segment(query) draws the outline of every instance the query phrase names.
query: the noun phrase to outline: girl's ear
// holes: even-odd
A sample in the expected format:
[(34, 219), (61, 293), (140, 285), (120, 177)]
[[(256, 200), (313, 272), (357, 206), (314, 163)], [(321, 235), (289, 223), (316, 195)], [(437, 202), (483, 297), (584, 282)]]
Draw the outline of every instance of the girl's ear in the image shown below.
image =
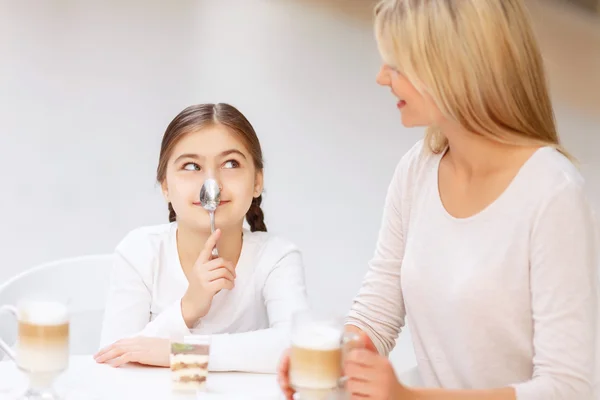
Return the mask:
[(168, 204), (169, 201), (168, 188), (168, 186), (165, 178), (162, 183), (161, 181), (161, 189), (163, 196)]
[(260, 196), (263, 192), (264, 186), (264, 175), (262, 170), (257, 172), (255, 178), (254, 193), (254, 197), (256, 198)]

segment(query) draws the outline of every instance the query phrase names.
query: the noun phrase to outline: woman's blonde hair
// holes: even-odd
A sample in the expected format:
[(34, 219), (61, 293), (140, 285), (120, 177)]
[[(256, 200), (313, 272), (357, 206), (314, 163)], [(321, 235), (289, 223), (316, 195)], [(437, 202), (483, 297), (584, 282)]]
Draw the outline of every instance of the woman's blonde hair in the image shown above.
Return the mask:
[[(455, 121), (468, 130), (502, 143), (550, 146), (571, 157), (562, 147), (558, 136), (541, 54), (532, 29), (528, 13), (522, 0), (383, 0), (375, 7), (375, 31), (379, 48), (385, 63), (396, 69), (410, 80), (421, 93), (428, 93), (446, 118)], [(438, 154), (447, 147), (447, 140), (437, 127), (428, 127), (425, 140), (430, 150)]]

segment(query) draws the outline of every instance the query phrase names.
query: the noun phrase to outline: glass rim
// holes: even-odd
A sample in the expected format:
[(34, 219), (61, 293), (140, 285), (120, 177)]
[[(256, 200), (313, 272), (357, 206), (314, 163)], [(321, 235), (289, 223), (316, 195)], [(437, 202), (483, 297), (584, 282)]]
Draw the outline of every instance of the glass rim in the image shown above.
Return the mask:
[(297, 319), (302, 317), (306, 317), (314, 320), (321, 321), (326, 321), (339, 322), (343, 323), (346, 315), (331, 311), (308, 309), (296, 310), (292, 315), (292, 320)]

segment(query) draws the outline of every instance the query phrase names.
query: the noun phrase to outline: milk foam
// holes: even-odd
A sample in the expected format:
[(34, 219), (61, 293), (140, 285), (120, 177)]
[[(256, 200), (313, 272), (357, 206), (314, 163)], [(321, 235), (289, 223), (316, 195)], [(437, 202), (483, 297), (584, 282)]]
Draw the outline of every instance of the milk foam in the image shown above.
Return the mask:
[(24, 322), (36, 325), (59, 325), (67, 323), (69, 319), (67, 307), (62, 303), (50, 301), (29, 301), (21, 305), (20, 310), (20, 320)]
[(339, 349), (340, 347), (341, 330), (328, 326), (318, 325), (308, 325), (297, 330), (292, 336), (292, 345), (308, 349), (321, 350), (323, 351)]

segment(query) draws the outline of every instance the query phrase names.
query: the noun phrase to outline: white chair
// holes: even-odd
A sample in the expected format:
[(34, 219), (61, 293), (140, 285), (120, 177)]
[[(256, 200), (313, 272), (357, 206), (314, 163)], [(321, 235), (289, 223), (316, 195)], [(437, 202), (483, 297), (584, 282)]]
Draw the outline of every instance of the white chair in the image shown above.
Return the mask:
[[(27, 298), (28, 293), (33, 295), (46, 292), (59, 293), (68, 300), (71, 318), (70, 323), (70, 354), (79, 355), (93, 354), (98, 349), (104, 308), (108, 290), (113, 255), (92, 255), (65, 259), (40, 265), (24, 272), (10, 279), (0, 286), (0, 305), (9, 304), (16, 305), (20, 299)], [(16, 323), (11, 315), (5, 313), (0, 315), (0, 337), (12, 346), (16, 340)], [(0, 350), (0, 361), (5, 355)]]

